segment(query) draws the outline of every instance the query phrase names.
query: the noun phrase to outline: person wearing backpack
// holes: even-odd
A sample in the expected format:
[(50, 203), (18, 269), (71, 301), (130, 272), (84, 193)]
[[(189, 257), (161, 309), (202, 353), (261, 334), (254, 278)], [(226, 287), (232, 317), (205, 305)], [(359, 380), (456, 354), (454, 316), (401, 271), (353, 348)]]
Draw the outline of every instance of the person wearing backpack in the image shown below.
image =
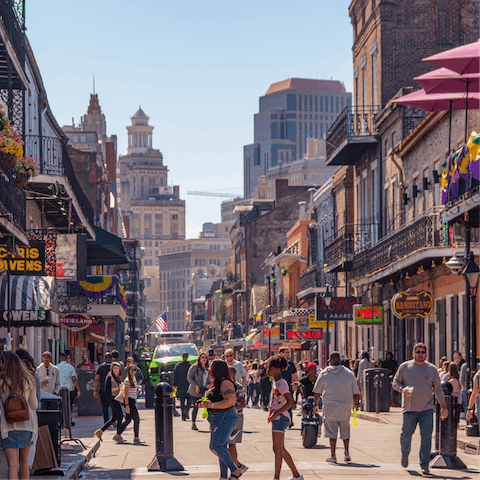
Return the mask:
[(17, 355), (11, 351), (4, 351), (0, 359), (0, 421), (1, 435), (0, 448), (3, 448), (8, 464), (8, 479), (29, 479), (28, 455), (32, 445), (32, 440), (38, 430), (37, 418), (35, 414), (38, 404), (36, 393), (35, 379)]

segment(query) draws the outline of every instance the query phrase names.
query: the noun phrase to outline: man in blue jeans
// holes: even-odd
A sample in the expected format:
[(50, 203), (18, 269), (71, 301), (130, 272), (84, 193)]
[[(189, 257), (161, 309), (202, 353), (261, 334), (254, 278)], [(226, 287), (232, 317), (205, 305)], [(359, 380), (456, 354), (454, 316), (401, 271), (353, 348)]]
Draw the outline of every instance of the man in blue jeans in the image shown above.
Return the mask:
[(417, 343), (413, 350), (413, 359), (402, 363), (397, 371), (393, 380), (393, 388), (402, 393), (403, 421), (401, 435), (401, 449), (402, 453), (401, 464), (404, 468), (408, 468), (408, 458), (411, 448), (411, 439), (418, 423), (420, 430), (421, 439), (420, 456), (420, 465), (423, 474), (429, 475), (429, 467), (432, 431), (433, 431), (433, 410), (434, 406), (433, 395), (434, 392), (441, 407), (441, 417), (443, 421), (448, 415), (444, 394), (436, 366), (426, 361), (427, 347), (422, 343)]

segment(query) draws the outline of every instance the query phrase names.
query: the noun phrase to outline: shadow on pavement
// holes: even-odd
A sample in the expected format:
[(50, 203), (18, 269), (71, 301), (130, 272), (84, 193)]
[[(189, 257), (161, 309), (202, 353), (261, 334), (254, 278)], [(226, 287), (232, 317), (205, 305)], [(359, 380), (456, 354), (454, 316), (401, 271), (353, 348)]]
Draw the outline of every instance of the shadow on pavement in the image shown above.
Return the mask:
[(380, 466), (381, 465), (371, 464), (363, 464), (352, 462), (344, 462), (346, 463), (337, 462), (337, 464), (336, 465), (344, 467), (364, 468), (379, 468)]

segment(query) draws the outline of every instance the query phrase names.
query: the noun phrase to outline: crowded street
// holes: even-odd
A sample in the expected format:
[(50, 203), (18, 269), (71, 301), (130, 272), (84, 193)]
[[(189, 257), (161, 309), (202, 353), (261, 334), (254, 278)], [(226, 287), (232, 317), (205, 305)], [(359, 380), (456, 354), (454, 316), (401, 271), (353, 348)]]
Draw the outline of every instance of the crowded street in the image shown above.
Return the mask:
[[(198, 432), (191, 431), (189, 422), (182, 422), (179, 416), (174, 418), (174, 456), (185, 468), (185, 472), (148, 472), (147, 468), (153, 457), (155, 449), (154, 411), (144, 409), (141, 401), (140, 408), (142, 445), (133, 445), (133, 433), (128, 431), (124, 435), (126, 443), (118, 446), (112, 439), (114, 431), (108, 430), (97, 452), (81, 475), (81, 479), (135, 479), (142, 480), (183, 476), (193, 479), (218, 479), (218, 459), (208, 448), (210, 430), (207, 420), (198, 420)], [(329, 455), (328, 439), (321, 437), (313, 449), (302, 448), (300, 433), (300, 418), (294, 415), (295, 426), (286, 432), (286, 445), (305, 480), (323, 479), (372, 478), (385, 479), (392, 478), (405, 479), (420, 475), (418, 462), (419, 432), (414, 435), (412, 445), (411, 464), (406, 470), (400, 466), (400, 445), (399, 438), (401, 425), (397, 423), (379, 423), (375, 421), (359, 419), (359, 426), (351, 429), (352, 436), (350, 453), (353, 460), (347, 464), (341, 460), (336, 466), (324, 462)], [(244, 479), (271, 480), (273, 471), (273, 455), (271, 441), (271, 427), (266, 421), (267, 413), (260, 409), (245, 410), (244, 441), (238, 448), (239, 458), (250, 469), (244, 474)], [(431, 478), (452, 479), (478, 479), (479, 471), (478, 456), (466, 454), (459, 450), (459, 455), (469, 468), (465, 471), (435, 469), (431, 471)], [(82, 420), (86, 427), (74, 427), (74, 434), (88, 440), (94, 424), (91, 418)], [(284, 465), (281, 478), (290, 478), (289, 468)], [(396, 413), (400, 423), (401, 412)]]

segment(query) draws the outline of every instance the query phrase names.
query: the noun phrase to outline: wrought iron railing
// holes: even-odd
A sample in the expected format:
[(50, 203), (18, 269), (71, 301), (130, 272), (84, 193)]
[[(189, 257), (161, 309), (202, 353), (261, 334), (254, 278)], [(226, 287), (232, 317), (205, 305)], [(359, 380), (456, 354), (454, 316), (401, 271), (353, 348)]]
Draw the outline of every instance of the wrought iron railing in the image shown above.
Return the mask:
[(60, 138), (35, 135), (25, 135), (25, 155), (34, 157), (37, 163), (38, 174), (57, 175), (63, 175), (63, 144)]
[(336, 149), (347, 137), (358, 136), (370, 136), (376, 134), (375, 125), (375, 120), (378, 108), (374, 106), (347, 106), (330, 127), (326, 134), (326, 155), (328, 159)]
[(412, 223), (405, 226), (388, 236), (383, 238), (371, 248), (367, 248), (362, 251), (356, 251), (353, 260), (353, 275), (355, 279), (359, 279), (370, 273), (374, 272), (420, 249), (425, 248), (441, 247), (445, 245), (445, 234), (443, 228), (437, 228), (438, 224), (438, 215), (426, 215)]
[(11, 213), (15, 221), (15, 224), (24, 230), (26, 229), (26, 204), (25, 195), (22, 189), (19, 189), (16, 185), (13, 170), (10, 170), (6, 172), (0, 169), (0, 202), (3, 206), (5, 211), (0, 211), (0, 214)]
[(0, 17), (9, 36), (18, 58), (22, 65), (24, 65), (25, 53), (25, 42), (24, 7), (24, 0), (3, 0), (0, 3)]
[(335, 281), (336, 274), (332, 274), (324, 272), (323, 264), (319, 263), (316, 263), (309, 266), (301, 272), (300, 277), (300, 290), (302, 291), (311, 288), (322, 287), (328, 285), (333, 285)]
[(348, 224), (337, 231), (330, 237), (325, 240), (325, 263), (329, 265), (337, 263), (340, 261), (346, 262), (352, 260), (352, 255), (365, 249), (370, 247), (378, 238), (378, 224), (372, 224)]

